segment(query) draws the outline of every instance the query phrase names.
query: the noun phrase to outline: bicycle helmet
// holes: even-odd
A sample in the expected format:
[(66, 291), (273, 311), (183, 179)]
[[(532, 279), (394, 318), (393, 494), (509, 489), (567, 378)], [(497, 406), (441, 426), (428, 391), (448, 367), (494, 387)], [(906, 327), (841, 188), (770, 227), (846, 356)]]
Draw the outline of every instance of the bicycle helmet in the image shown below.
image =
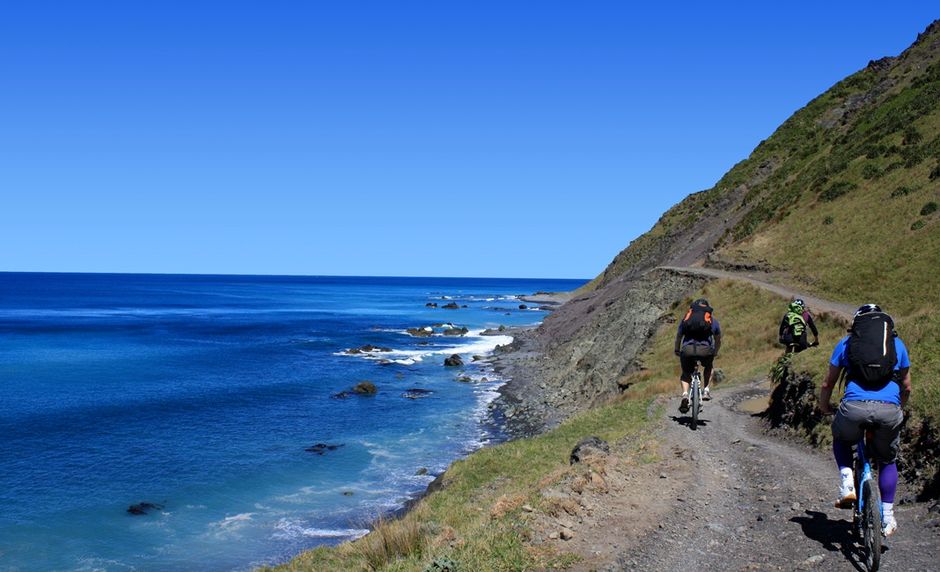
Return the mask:
[(792, 303), (797, 305), (801, 307), (801, 308), (805, 308), (806, 305), (803, 299), (799, 298), (795, 298)]
[(710, 306), (707, 299), (703, 298), (696, 299), (693, 303), (694, 306)]
[(883, 312), (879, 305), (868, 303), (870, 304), (865, 304), (859, 307), (857, 311), (855, 312), (854, 317), (858, 317), (858, 316), (872, 312)]

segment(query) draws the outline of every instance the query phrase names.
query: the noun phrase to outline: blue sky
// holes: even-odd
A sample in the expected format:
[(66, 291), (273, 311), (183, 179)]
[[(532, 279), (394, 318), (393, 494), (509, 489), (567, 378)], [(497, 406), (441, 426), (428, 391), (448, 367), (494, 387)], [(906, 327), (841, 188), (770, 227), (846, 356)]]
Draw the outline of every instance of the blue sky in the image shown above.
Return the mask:
[(638, 8), (626, 2), (48, 2), (4, 3), (0, 15), (0, 271), (46, 271), (565, 277), (592, 277), (675, 202), (712, 184), (796, 109), (873, 58), (900, 53), (940, 12), (927, 3), (805, 2), (765, 8), (751, 3), (652, 3)]

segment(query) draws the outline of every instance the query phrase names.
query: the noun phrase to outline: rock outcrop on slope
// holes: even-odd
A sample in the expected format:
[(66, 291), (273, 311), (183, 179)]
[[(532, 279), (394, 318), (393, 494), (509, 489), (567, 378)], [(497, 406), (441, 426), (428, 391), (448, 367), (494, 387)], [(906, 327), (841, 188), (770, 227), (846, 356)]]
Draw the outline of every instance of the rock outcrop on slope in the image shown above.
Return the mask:
[[(788, 262), (789, 251), (768, 251), (766, 238), (808, 231), (791, 223), (812, 219), (814, 210), (830, 208), (836, 200), (839, 213), (859, 213), (886, 202), (881, 187), (911, 180), (911, 188), (900, 186), (890, 200), (921, 201), (940, 194), (940, 48), (940, 21), (931, 24), (901, 56), (876, 60), (805, 105), (753, 150), (751, 156), (733, 167), (713, 188), (692, 194), (666, 212), (651, 230), (636, 239), (599, 275), (547, 318), (538, 329), (517, 334), (513, 345), (500, 351), (497, 366), (513, 380), (503, 388), (499, 403), (512, 433), (523, 436), (555, 425), (573, 413), (591, 407), (620, 392), (618, 381), (639, 366), (637, 361), (665, 315), (674, 312), (678, 302), (703, 285), (706, 277), (674, 274), (659, 267), (702, 265), (771, 272), (785, 281), (818, 290), (830, 299), (847, 302), (858, 296), (843, 274), (819, 272), (807, 276), (805, 265)], [(825, 232), (813, 230), (811, 246), (800, 259), (846, 252), (846, 240), (856, 241), (871, 233), (871, 222), (840, 215), (816, 221)], [(912, 214), (915, 223), (892, 211), (880, 218), (890, 218), (917, 236), (888, 233), (899, 244), (939, 244), (940, 216)], [(940, 283), (935, 280), (907, 280), (903, 288), (921, 288), (916, 292), (902, 292), (894, 303), (916, 317), (908, 300), (927, 300)], [(940, 264), (940, 249), (928, 247), (910, 258), (914, 267)]]

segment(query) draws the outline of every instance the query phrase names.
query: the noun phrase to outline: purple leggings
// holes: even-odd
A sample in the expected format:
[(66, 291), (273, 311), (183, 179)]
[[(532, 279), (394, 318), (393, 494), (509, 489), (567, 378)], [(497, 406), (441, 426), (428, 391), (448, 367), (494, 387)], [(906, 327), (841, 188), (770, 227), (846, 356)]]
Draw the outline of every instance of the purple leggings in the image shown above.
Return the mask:
[[(895, 497), (898, 479), (898, 473), (895, 461), (887, 464), (879, 462), (879, 486), (882, 502), (889, 503), (893, 503)], [(853, 458), (851, 444), (836, 440), (833, 440), (833, 451), (836, 462), (839, 468), (852, 468)]]

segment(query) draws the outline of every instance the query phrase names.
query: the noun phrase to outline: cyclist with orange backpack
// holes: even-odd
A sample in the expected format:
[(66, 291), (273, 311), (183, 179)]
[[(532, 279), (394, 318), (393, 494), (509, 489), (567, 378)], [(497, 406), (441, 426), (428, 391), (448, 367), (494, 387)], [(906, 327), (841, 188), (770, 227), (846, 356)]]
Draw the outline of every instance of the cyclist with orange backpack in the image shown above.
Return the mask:
[(682, 393), (679, 411), (685, 414), (689, 409), (689, 392), (692, 373), (699, 362), (703, 368), (703, 400), (711, 400), (709, 384), (713, 368), (713, 360), (718, 354), (721, 343), (721, 331), (719, 323), (706, 299), (701, 298), (694, 301), (679, 324), (675, 342), (674, 352), (679, 357), (682, 372), (680, 378)]

